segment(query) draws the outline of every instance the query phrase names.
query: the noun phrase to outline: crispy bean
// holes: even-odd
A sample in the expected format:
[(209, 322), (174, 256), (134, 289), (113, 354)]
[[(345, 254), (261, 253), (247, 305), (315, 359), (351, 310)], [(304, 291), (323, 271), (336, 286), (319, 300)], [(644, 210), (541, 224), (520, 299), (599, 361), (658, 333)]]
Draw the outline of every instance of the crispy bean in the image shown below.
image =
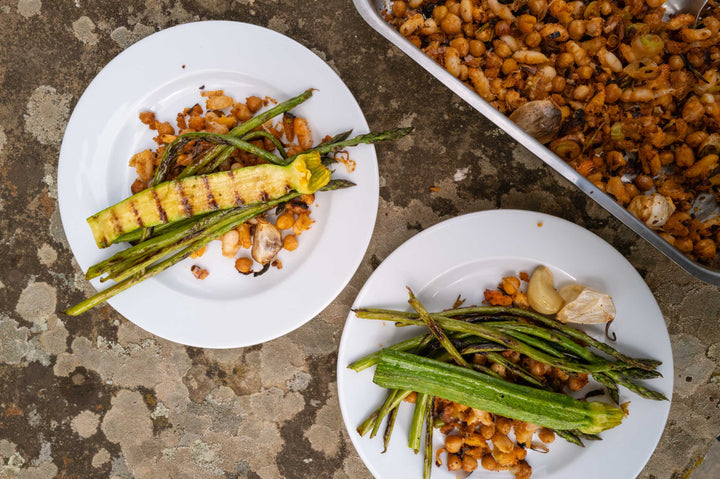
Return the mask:
[(461, 33), (462, 21), (459, 16), (452, 13), (448, 13), (443, 19), (440, 24), (442, 31), (449, 35), (455, 35)]
[(544, 53), (528, 50), (521, 50), (512, 54), (512, 56), (517, 62), (532, 65), (540, 64), (545, 63), (549, 61), (548, 57), (543, 54)]
[(460, 71), (461, 61), (459, 52), (454, 47), (449, 47), (445, 49), (444, 62), (444, 66), (453, 76), (457, 77), (460, 75)]
[[(406, 37), (411, 35), (417, 31), (422, 27), (424, 23), (424, 17), (420, 14), (415, 14), (407, 20), (400, 26), (399, 30), (402, 35)], [(458, 29), (459, 32), (459, 26)]]
[(525, 36), (523, 40), (526, 45), (530, 48), (534, 48), (541, 44), (542, 38), (541, 33), (534, 31), (529, 33)]
[(534, 15), (525, 14), (518, 17), (517, 24), (518, 29), (521, 33), (526, 34), (532, 32), (537, 22), (537, 19)]
[(465, 454), (462, 459), (462, 467), (463, 471), (467, 472), (471, 472), (478, 468), (478, 464), (477, 459), (473, 457), (469, 454)]
[(585, 22), (586, 21), (579, 19), (571, 21), (567, 28), (570, 39), (571, 38), (574, 40), (580, 40), (585, 34), (586, 29)]
[(469, 54), (475, 57), (480, 57), (485, 53), (486, 49), (484, 42), (474, 39), (469, 42)]

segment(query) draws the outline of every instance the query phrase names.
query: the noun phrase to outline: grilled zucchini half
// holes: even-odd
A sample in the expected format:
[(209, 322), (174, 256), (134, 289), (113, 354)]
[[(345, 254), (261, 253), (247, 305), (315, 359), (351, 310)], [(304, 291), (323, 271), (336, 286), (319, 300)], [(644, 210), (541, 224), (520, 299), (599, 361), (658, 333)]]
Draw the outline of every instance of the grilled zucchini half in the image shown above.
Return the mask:
[(119, 237), (139, 228), (161, 225), (213, 211), (263, 202), (280, 197), (294, 190), (302, 194), (312, 194), (330, 181), (331, 172), (322, 164), (319, 152), (310, 152), (298, 156), (293, 162), (285, 166), (265, 164), (164, 182), (140, 192), (87, 218), (98, 248), (108, 247)]

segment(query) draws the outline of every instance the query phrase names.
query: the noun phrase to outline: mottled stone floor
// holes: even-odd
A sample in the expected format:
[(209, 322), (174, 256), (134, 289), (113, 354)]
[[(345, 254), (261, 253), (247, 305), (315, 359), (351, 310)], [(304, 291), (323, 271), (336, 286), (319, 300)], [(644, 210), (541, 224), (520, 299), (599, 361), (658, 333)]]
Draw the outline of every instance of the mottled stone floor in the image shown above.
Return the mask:
[[(462, 213), (495, 208), (520, 208), (540, 211), (572, 220), (608, 240), (638, 269), (657, 299), (671, 335), (676, 364), (674, 397), (670, 417), (657, 450), (640, 478), (685, 478), (715, 446), (693, 478), (717, 477), (717, 437), (720, 433), (720, 327), (720, 290), (692, 278), (500, 131), (367, 26), (348, 1), (234, 0), (129, 0), (124, 2), (79, 0), (0, 0), (0, 272), (0, 478), (94, 478), (313, 477), (344, 478), (370, 477), (344, 431), (338, 405), (334, 371), (337, 346), (350, 303), (375, 267), (395, 248), (422, 229)], [(373, 130), (414, 125), (414, 136), (379, 147), (381, 194), (376, 231), (362, 265), (348, 287), (317, 318), (291, 334), (259, 346), (233, 350), (214, 350), (186, 347), (151, 336), (104, 305), (81, 317), (69, 317), (58, 312), (93, 292), (73, 258), (64, 235), (57, 207), (56, 179), (59, 147), (68, 117), (86, 86), (109, 60), (140, 38), (176, 24), (211, 19), (246, 21), (287, 34), (315, 52), (339, 73), (359, 102)]]

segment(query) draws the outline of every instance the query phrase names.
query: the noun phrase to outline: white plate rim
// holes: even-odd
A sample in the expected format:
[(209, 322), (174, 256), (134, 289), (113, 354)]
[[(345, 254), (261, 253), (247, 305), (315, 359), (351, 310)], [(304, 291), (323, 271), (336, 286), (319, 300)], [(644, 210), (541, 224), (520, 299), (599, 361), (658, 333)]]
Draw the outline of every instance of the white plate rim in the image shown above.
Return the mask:
[[(323, 194), (332, 195), (333, 201), (318, 199), (328, 216), (337, 220), (328, 226), (316, 223), (309, 232), (317, 241), (299, 267), (285, 279), (280, 274), (275, 278), (278, 283), (300, 288), (305, 297), (298, 295), (287, 301), (273, 301), (273, 287), (252, 296), (253, 308), (248, 308), (248, 299), (229, 300), (218, 306), (210, 299), (190, 298), (155, 281), (172, 272), (178, 265), (110, 299), (108, 303), (124, 316), (142, 328), (160, 337), (189, 346), (216, 348), (234, 348), (258, 344), (281, 336), (301, 326), (324, 310), (347, 285), (361, 263), (373, 232), (377, 211), (379, 191), (379, 175), (374, 145), (362, 145), (351, 149), (351, 156), (359, 162), (356, 172), (348, 175), (341, 166), (333, 176), (355, 180), (358, 185), (351, 189)], [(368, 125), (355, 98), (339, 76), (326, 62), (300, 43), (270, 29), (246, 23), (226, 21), (201, 21), (174, 26), (144, 38), (120, 53), (97, 74), (79, 100), (70, 118), (61, 147), (58, 169), (58, 200), (61, 219), (70, 246), (83, 272), (98, 258), (97, 253), (86, 254), (89, 230), (86, 225), (78, 226), (88, 214), (77, 212), (82, 209), (76, 159), (96, 147), (83, 136), (90, 114), (98, 112), (93, 104), (117, 76), (138, 75), (149, 82), (148, 90), (163, 88), (163, 82), (173, 81), (173, 74), (162, 72), (152, 84), (153, 68), (171, 65), (177, 68), (177, 76), (212, 73), (214, 58), (194, 60), (193, 52), (207, 46), (200, 40), (196, 46), (185, 46), (182, 50), (166, 48), (189, 36), (202, 39), (225, 35), (252, 39), (256, 44), (252, 47), (275, 55), (267, 68), (274, 72), (280, 72), (282, 55), (293, 55), (296, 74), (309, 64), (315, 74), (313, 78), (289, 75), (267, 79), (289, 89), (280, 102), (318, 84), (323, 85), (302, 108), (314, 101), (342, 105), (346, 111), (336, 113), (338, 123), (352, 117), (350, 124), (337, 124), (338, 131), (313, 131), (313, 135), (335, 134), (345, 127), (353, 129), (355, 135), (368, 132)], [(108, 122), (132, 109), (138, 97), (123, 99), (122, 93), (108, 101), (118, 109), (109, 111)], [(313, 260), (328, 259), (326, 251), (334, 251), (333, 266), (322, 274), (305, 275)], [(173, 305), (170, 312), (153, 309), (149, 291), (162, 296), (166, 304)], [(153, 51), (165, 51), (157, 66), (142, 65)], [(352, 221), (341, 219), (342, 209), (358, 205)], [(240, 311), (255, 324), (238, 326), (234, 311)], [(243, 73), (236, 56), (232, 68), (219, 65), (219, 71)], [(163, 315), (156, 323), (150, 312), (141, 310), (148, 307)], [(336, 93), (332, 99), (322, 99), (323, 92)], [(222, 320), (218, 317), (231, 310), (233, 317)], [(247, 73), (265, 80), (263, 71)], [(316, 278), (314, 291), (309, 291), (311, 277)], [(343, 240), (346, 244), (338, 258), (339, 245)], [(196, 321), (196, 327), (188, 326), (188, 322)], [(100, 289), (96, 279), (92, 285)], [(135, 119), (139, 111), (132, 111)], [(99, 126), (97, 132), (105, 133)]]
[[(376, 283), (383, 281), (382, 276), (403, 276), (395, 270), (406, 268), (403, 273), (412, 272), (417, 269), (417, 262), (411, 266), (406, 259), (399, 265), (399, 258), (414, 249), (420, 248), (422, 253), (429, 254), (428, 244), (431, 238), (445, 230), (453, 232), (457, 235), (463, 233), (463, 225), (476, 223), (486, 227), (514, 222), (518, 224), (537, 225), (539, 231), (548, 227), (560, 230), (576, 239), (581, 238), (594, 242), (592, 246), (604, 248), (603, 255), (608, 254), (624, 265), (623, 273), (629, 274), (643, 296), (653, 307), (647, 316), (663, 326), (657, 330), (662, 351), (651, 356), (663, 360), (660, 370), (665, 377), (646, 383), (651, 387), (664, 393), (670, 400), (663, 402), (645, 400), (621, 388), (621, 401), (629, 397), (633, 403), (651, 402), (655, 416), (649, 440), (640, 446), (636, 444), (622, 451), (620, 459), (627, 475), (614, 477), (636, 477), (650, 458), (660, 439), (669, 413), (673, 387), (673, 361), (669, 335), (661, 312), (651, 292), (640, 275), (624, 257), (602, 238), (572, 222), (542, 213), (523, 210), (502, 209), (470, 213), (443, 221), (424, 230), (407, 240), (382, 261), (360, 290), (351, 308), (368, 307), (387, 307), (399, 309), (403, 307), (402, 297), (393, 304), (375, 303), (367, 298), (369, 289), (379, 287)], [(373, 335), (372, 339), (384, 342), (368, 346), (360, 353), (352, 346), (356, 341), (358, 328), (362, 321), (355, 318), (351, 310), (346, 321), (338, 350), (337, 369), (338, 398), (344, 424), (353, 445), (366, 466), (377, 479), (387, 479), (396, 476), (397, 471), (390, 472), (377, 466), (377, 459), (381, 456), (382, 440), (379, 436), (371, 440), (367, 437), (360, 437), (355, 430), (363, 416), (348, 410), (349, 396), (358, 396), (358, 391), (346, 383), (350, 382), (357, 388), (357, 373), (346, 368), (349, 363), (367, 353), (396, 340), (391, 340), (386, 332)], [(610, 478), (619, 457), (613, 457), (613, 462), (591, 457), (585, 457), (583, 478)], [(406, 449), (400, 453), (399, 461), (407, 472), (408, 460), (418, 461), (417, 478), (422, 474), (422, 457), (410, 455), (402, 437), (402, 430), (398, 432), (399, 414), (393, 435), (393, 442), (384, 456), (391, 456), (394, 448)], [(479, 468), (472, 476), (503, 479), (512, 478), (510, 474), (485, 471)], [(565, 470), (552, 475), (532, 473), (534, 478), (569, 479), (578, 475), (567, 474)], [(433, 467), (433, 477), (443, 479), (456, 477), (443, 468)], [(534, 261), (537, 255), (531, 240), (528, 249), (519, 255)], [(372, 371), (367, 369), (364, 387), (382, 389), (371, 384)], [(580, 454), (588, 454), (594, 446), (607, 441), (589, 443)], [(602, 434), (615, 433), (628, 424), (624, 424)], [(416, 294), (423, 284), (424, 276), (417, 286)], [(401, 411), (407, 420), (410, 413)], [(368, 408), (378, 406), (373, 402)], [(359, 401), (366, 401), (365, 395)], [(517, 253), (508, 255), (514, 258)], [(445, 271), (454, 269), (448, 266)], [(380, 396), (376, 394), (375, 402)]]

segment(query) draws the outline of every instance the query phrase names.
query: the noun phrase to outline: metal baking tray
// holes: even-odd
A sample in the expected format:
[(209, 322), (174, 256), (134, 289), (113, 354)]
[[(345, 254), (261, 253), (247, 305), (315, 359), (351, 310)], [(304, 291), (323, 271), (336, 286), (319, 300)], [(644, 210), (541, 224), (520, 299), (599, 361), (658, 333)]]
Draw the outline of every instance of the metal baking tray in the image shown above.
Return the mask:
[(693, 261), (663, 239), (584, 177), (550, 150), (523, 131), (469, 88), (422, 52), (383, 20), (382, 12), (390, 10), (391, 0), (353, 0), (356, 9), (368, 24), (459, 96), (552, 168), (576, 186), (627, 226), (684, 269), (697, 278), (708, 283), (720, 286), (720, 271), (703, 265)]

